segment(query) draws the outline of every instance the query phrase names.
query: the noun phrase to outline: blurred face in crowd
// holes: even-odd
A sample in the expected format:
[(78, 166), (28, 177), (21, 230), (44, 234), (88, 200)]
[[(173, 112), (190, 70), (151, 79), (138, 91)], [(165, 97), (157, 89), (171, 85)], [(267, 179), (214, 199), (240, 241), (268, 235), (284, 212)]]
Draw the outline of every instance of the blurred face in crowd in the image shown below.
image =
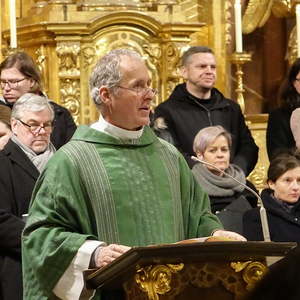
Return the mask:
[(2, 150), (7, 143), (12, 133), (10, 129), (7, 124), (4, 123), (0, 121), (0, 150)]
[[(202, 154), (197, 154), (197, 155), (200, 159), (205, 161), (215, 166), (223, 171), (224, 171), (229, 167), (230, 159), (230, 151), (228, 143), (228, 141), (224, 135), (220, 135), (210, 144), (208, 146)], [(212, 167), (208, 166), (206, 167), (212, 172), (218, 175), (222, 175), (216, 170)]]
[(151, 80), (144, 62), (136, 58), (126, 56), (122, 56), (120, 67), (121, 73), (123, 74), (122, 79), (117, 87), (114, 88), (114, 91), (110, 90), (105, 87), (100, 88), (100, 93), (102, 97), (102, 101), (105, 107), (105, 111), (104, 118), (110, 123), (118, 127), (129, 130), (138, 130), (141, 126), (149, 124), (150, 105), (152, 100), (156, 93), (156, 91), (150, 88)]
[(283, 174), (274, 182), (270, 181), (268, 182), (269, 186), (274, 192), (274, 196), (278, 199), (285, 202), (290, 203), (294, 203), (298, 201), (300, 194), (300, 166), (295, 168), (287, 171)]
[(13, 118), (11, 124), (12, 130), (19, 140), (22, 143), (31, 149), (36, 153), (41, 153), (45, 151), (49, 144), (50, 140), (50, 135), (52, 131), (52, 116), (50, 111), (47, 108), (38, 112), (33, 112), (25, 111), (22, 118), (18, 119)]
[(216, 81), (216, 65), (215, 56), (211, 53), (196, 53), (190, 56), (182, 70), (183, 72), (183, 76), (187, 81), (187, 89), (191, 92), (203, 91), (212, 89)]
[(7, 102), (12, 103), (16, 102), (16, 100), (24, 94), (30, 91), (32, 87), (34, 84), (34, 80), (23, 75), (16, 67), (11, 67), (13, 68), (3, 69), (0, 76), (0, 82), (3, 95), (3, 96)]

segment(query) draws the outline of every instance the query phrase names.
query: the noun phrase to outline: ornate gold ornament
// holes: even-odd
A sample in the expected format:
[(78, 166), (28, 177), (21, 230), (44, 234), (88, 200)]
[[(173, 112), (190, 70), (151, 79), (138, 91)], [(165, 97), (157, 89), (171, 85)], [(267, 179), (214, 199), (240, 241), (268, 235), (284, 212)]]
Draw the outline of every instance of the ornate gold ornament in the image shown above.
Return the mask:
[(141, 268), (137, 270), (137, 274), (135, 276), (135, 280), (141, 290), (142, 290), (148, 294), (148, 300), (156, 300), (160, 299), (158, 295), (163, 295), (170, 291), (171, 289), (172, 274), (176, 273), (180, 271), (184, 268), (184, 263), (174, 264), (160, 265), (152, 266), (152, 265)]
[(294, 26), (294, 27), (291, 31), (290, 35), (289, 35), (287, 51), (287, 58), (289, 62), (289, 65), (292, 65), (295, 60), (296, 60), (298, 56), (297, 49), (297, 39), (296, 26)]
[(243, 76), (244, 74), (241, 66), (247, 62), (251, 61), (251, 54), (246, 52), (238, 53), (237, 52), (232, 54), (231, 60), (236, 66), (236, 76), (237, 86), (235, 90), (237, 94), (237, 101), (240, 106), (243, 113), (244, 113), (245, 109), (245, 103), (243, 93), (245, 92), (243, 84)]
[(44, 85), (44, 91), (47, 95), (48, 93), (48, 89), (49, 85), (48, 78), (49, 80), (48, 73), (48, 64), (47, 59), (46, 50), (44, 45), (41, 45), (36, 51), (37, 58), (36, 60), (36, 64), (42, 76)]
[(292, 7), (294, 0), (249, 0), (248, 4), (243, 17), (243, 33), (246, 34), (253, 32), (257, 28), (264, 26), (267, 21), (272, 13), (277, 17), (287, 17), (291, 15)]
[(247, 285), (245, 289), (250, 290), (256, 285), (258, 281), (260, 281), (267, 271), (268, 270), (266, 266), (260, 262), (256, 262), (249, 261), (245, 262), (233, 262), (230, 264), (231, 268), (235, 270), (235, 272), (242, 272), (242, 276)]
[(226, 0), (228, 1), (225, 1), (225, 43), (228, 45), (230, 45), (232, 40), (232, 32), (231, 34), (232, 28), (232, 3), (230, 0)]
[(257, 27), (261, 27), (265, 24), (269, 17), (271, 13), (274, 0), (250, 0), (247, 7), (243, 17), (243, 33), (246, 34), (253, 32)]
[(56, 51), (58, 58), (58, 62), (59, 67), (58, 74), (59, 77), (61, 102), (70, 111), (73, 116), (74, 120), (77, 124), (79, 123), (80, 105), (80, 60), (79, 62), (80, 47), (79, 43), (62, 43), (64, 42), (58, 44)]

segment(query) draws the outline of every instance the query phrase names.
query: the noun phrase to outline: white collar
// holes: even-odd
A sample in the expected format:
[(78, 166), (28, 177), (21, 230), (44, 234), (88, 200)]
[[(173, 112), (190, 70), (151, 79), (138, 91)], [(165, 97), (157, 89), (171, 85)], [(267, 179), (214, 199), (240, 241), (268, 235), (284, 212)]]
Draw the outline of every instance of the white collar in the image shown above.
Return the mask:
[(107, 134), (124, 140), (125, 139), (136, 139), (140, 138), (143, 132), (143, 126), (140, 130), (134, 131), (127, 130), (113, 125), (109, 123), (100, 115), (99, 120), (96, 122), (90, 125), (90, 127), (101, 132), (103, 132)]

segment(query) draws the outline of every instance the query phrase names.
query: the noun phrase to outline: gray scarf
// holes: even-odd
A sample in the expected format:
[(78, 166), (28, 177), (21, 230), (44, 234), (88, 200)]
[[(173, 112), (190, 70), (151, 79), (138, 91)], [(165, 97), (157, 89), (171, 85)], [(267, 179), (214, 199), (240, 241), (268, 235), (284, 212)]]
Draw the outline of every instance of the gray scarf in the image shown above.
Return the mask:
[[(244, 187), (225, 175), (219, 176), (213, 173), (205, 166), (200, 163), (198, 163), (191, 169), (196, 179), (203, 189), (211, 196), (221, 197), (230, 196), (234, 195), (237, 192), (242, 192), (244, 189)], [(246, 178), (244, 173), (241, 168), (234, 164), (230, 164), (228, 168), (224, 171), (233, 177), (240, 182), (246, 184)]]
[(22, 143), (20, 141), (15, 135), (12, 135), (11, 140), (21, 148), (21, 149), (27, 156), (39, 171), (41, 174), (41, 172), (50, 158), (54, 153), (56, 151), (55, 148), (51, 142), (49, 144), (45, 151), (42, 153), (36, 154), (33, 150)]

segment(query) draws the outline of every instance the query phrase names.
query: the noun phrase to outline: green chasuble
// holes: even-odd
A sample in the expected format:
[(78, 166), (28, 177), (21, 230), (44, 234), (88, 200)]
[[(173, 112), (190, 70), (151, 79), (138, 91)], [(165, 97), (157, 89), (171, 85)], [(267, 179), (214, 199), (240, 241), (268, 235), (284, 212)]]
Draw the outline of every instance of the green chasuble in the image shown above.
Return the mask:
[(69, 143), (59, 149), (49, 162), (38, 180), (34, 191), (26, 227), (23, 234), (23, 270), (25, 299), (32, 300), (55, 299), (52, 290), (71, 262), (81, 245), (88, 239), (133, 246), (144, 246), (154, 244), (171, 243), (190, 238), (210, 235), (215, 229), (222, 229), (220, 222), (210, 211), (209, 197), (196, 182), (182, 155), (170, 144), (156, 137), (150, 128), (145, 127), (142, 136), (138, 139), (121, 140), (85, 126), (80, 126)]

